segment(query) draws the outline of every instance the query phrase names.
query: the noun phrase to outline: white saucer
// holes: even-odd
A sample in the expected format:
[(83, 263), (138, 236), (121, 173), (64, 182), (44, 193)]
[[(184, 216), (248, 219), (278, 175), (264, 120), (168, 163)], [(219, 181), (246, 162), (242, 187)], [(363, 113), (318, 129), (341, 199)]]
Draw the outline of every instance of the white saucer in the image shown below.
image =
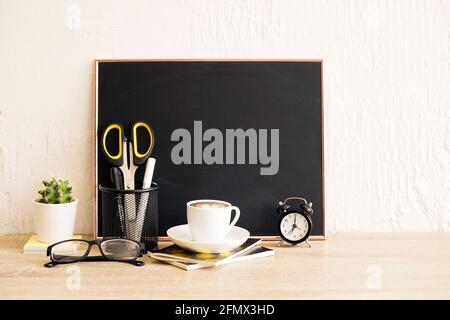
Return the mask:
[(180, 247), (189, 251), (197, 252), (202, 253), (218, 253), (230, 251), (236, 248), (244, 243), (249, 238), (250, 234), (246, 229), (240, 227), (234, 226), (227, 235), (223, 242), (217, 243), (200, 242), (192, 240), (190, 233), (189, 226), (186, 224), (182, 225), (175, 226), (167, 230), (167, 234), (171, 241)]

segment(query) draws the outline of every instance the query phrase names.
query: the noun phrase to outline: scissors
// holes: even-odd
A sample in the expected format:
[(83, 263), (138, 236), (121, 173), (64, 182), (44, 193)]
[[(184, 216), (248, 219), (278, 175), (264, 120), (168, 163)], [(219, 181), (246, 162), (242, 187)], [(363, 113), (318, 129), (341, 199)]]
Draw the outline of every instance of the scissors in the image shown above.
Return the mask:
[[(130, 190), (135, 189), (135, 175), (138, 168), (145, 163), (150, 156), (153, 149), (155, 140), (153, 131), (150, 125), (143, 121), (138, 121), (133, 123), (131, 129), (131, 135), (128, 139), (124, 133), (124, 127), (119, 123), (113, 123), (107, 126), (102, 137), (102, 149), (105, 156), (112, 166), (120, 168), (122, 175), (125, 189)], [(115, 155), (108, 146), (112, 146), (107, 141), (108, 135), (112, 133), (114, 130), (118, 130), (117, 152)], [(147, 135), (148, 133), (148, 145), (143, 146), (138, 137), (138, 130), (142, 128)]]
[[(105, 156), (112, 166), (110, 171), (111, 177), (116, 188), (120, 190), (135, 190), (135, 175), (138, 168), (145, 163), (150, 156), (154, 146), (155, 140), (154, 134), (150, 125), (143, 121), (138, 121), (132, 124), (130, 138), (125, 135), (124, 127), (119, 123), (112, 123), (107, 126), (102, 137), (102, 149)], [(125, 208), (125, 213), (127, 220), (132, 220), (136, 218), (136, 207), (135, 196), (126, 194), (125, 197), (127, 204)], [(107, 137), (115, 131), (117, 131), (117, 142), (111, 143)], [(138, 134), (143, 128), (144, 136)], [(122, 224), (125, 217), (120, 216)], [(138, 137), (140, 137), (144, 140), (142, 144)], [(118, 150), (115, 154), (113, 150)]]

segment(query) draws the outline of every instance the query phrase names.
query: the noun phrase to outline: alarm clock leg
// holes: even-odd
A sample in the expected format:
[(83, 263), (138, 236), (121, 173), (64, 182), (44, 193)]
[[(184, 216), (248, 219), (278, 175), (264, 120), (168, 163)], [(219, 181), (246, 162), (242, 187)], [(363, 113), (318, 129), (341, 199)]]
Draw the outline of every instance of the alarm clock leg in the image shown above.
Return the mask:
[(311, 243), (308, 239), (305, 241), (309, 248), (313, 247), (312, 246)]
[(277, 245), (279, 247), (281, 247), (284, 241), (282, 240), (281, 239)]

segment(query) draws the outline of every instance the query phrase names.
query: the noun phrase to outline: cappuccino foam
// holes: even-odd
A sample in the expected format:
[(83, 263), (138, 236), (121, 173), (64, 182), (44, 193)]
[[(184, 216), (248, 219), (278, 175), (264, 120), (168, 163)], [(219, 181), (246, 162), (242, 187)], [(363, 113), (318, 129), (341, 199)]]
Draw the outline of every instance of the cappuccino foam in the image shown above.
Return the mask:
[(225, 203), (213, 201), (199, 201), (201, 202), (197, 202), (190, 205), (193, 207), (200, 208), (224, 208), (229, 206)]

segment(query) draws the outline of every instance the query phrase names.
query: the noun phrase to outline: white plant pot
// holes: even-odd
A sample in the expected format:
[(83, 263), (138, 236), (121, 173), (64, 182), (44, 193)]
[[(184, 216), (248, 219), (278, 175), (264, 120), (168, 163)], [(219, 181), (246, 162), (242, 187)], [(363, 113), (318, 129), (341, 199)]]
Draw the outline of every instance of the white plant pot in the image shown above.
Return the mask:
[(35, 219), (35, 226), (39, 240), (46, 243), (53, 243), (73, 238), (74, 227), (78, 200), (75, 199), (69, 203), (61, 204), (46, 204), (33, 201), (34, 205), (34, 210), (33, 214)]

